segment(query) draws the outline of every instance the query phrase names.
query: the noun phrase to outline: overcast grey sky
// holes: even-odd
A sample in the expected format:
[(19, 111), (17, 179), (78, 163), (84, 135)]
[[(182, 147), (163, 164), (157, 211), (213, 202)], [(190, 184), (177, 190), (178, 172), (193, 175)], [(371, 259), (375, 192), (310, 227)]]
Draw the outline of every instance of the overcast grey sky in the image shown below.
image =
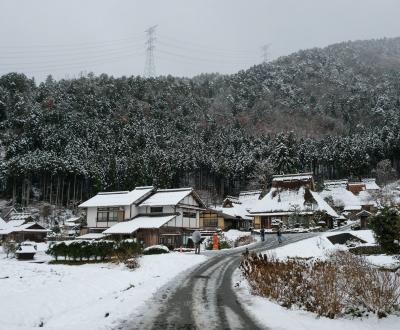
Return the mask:
[(261, 62), (261, 45), (270, 44), (270, 59), (302, 49), (313, 47), (322, 47), (340, 41), (400, 36), (400, 0), (204, 0), (44, 0), (0, 0), (0, 75), (15, 70), (42, 80), (48, 73), (58, 78), (79, 76), (79, 72), (107, 73), (117, 76), (143, 74), (145, 61), (145, 28), (158, 24), (155, 54), (156, 73), (183, 76), (191, 76), (204, 72), (232, 73)]

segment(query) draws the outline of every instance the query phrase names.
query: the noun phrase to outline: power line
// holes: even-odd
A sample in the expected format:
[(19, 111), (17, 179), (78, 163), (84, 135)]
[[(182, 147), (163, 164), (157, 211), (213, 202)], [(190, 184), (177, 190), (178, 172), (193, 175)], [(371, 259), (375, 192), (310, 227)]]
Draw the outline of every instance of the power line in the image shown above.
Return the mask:
[[(116, 39), (112, 39), (99, 41), (85, 42), (73, 43), (67, 44), (69, 43), (53, 44), (45, 44), (23, 45), (3, 45), (5, 44), (0, 45), (0, 49), (5, 50), (3, 49), (7, 49), (14, 50), (12, 49), (19, 50), (47, 48), (55, 48), (53, 47), (62, 48), (73, 48), (80, 47), (80, 48), (88, 46), (88, 47), (93, 46), (102, 46), (102, 45), (118, 43), (123, 42), (135, 40), (144, 40), (142, 35), (135, 34), (125, 38)], [(47, 51), (46, 49), (43, 51)]]
[(154, 56), (155, 42), (156, 38), (155, 37), (155, 33), (157, 25), (155, 25), (145, 30), (147, 37), (146, 46), (146, 59), (144, 72), (144, 76), (147, 77), (154, 77), (155, 75), (155, 65)]
[(191, 47), (175, 45), (174, 44), (162, 41), (158, 41), (158, 44), (163, 45), (167, 47), (173, 48), (185, 51), (209, 54), (205, 56), (216, 56), (224, 58), (228, 58), (250, 60), (255, 60), (255, 56), (249, 56), (249, 52), (247, 55), (237, 55), (229, 53), (230, 52), (222, 53), (220, 51), (213, 49), (200, 49), (195, 47)]

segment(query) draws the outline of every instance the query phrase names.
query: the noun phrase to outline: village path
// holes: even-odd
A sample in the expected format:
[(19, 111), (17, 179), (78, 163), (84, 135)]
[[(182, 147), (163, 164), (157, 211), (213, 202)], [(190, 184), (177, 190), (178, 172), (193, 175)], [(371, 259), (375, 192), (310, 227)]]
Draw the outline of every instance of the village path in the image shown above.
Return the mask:
[[(240, 264), (241, 256), (247, 247), (243, 247), (228, 251), (209, 252), (210, 258), (205, 262), (187, 272), (181, 274), (159, 291), (151, 300), (146, 302), (145, 307), (133, 314), (131, 319), (120, 324), (116, 329), (164, 330), (187, 329), (249, 329), (253, 330), (262, 329), (245, 311), (237, 300), (233, 289), (232, 278), (233, 273)], [(249, 250), (259, 252), (275, 248), (279, 246), (290, 244), (317, 235), (313, 233), (306, 233), (304, 234), (287, 234), (282, 244), (278, 244), (274, 235), (266, 235), (266, 241), (252, 244)]]

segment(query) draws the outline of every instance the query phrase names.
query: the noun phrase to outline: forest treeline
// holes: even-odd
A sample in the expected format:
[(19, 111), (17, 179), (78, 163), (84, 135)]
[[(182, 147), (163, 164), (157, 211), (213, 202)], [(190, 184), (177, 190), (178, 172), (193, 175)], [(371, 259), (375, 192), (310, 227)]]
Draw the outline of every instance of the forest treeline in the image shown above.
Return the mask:
[(312, 170), (318, 179), (369, 176), (380, 160), (389, 159), (395, 168), (399, 170), (400, 147), (400, 38), (340, 43), (324, 48), (301, 51), (232, 75), (204, 74), (189, 79), (169, 76), (156, 78), (97, 76), (91, 74), (74, 79), (55, 80), (50, 76), (40, 84), (20, 73), (10, 73), (0, 77), (0, 189), (3, 195), (25, 205), (34, 198), (61, 205), (75, 204), (101, 190), (127, 190), (139, 185), (153, 184), (161, 187), (192, 186), (216, 196), (237, 192), (241, 189), (261, 187), (266, 184), (271, 174)]

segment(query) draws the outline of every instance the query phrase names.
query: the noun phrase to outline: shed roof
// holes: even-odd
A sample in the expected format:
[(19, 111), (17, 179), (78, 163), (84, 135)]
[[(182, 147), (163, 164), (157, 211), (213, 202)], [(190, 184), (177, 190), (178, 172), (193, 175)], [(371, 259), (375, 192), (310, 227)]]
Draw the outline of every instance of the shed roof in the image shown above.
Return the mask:
[(109, 228), (102, 233), (105, 234), (131, 234), (140, 229), (151, 228), (159, 228), (168, 222), (176, 217), (176, 215), (160, 216), (146, 216), (142, 215), (144, 216), (139, 216), (131, 220), (127, 221), (121, 222)]
[(143, 198), (152, 192), (154, 188), (151, 185), (146, 187), (137, 187), (131, 191), (107, 192), (102, 192), (91, 198), (78, 206), (81, 208), (92, 207), (123, 206), (127, 206), (139, 202)]

